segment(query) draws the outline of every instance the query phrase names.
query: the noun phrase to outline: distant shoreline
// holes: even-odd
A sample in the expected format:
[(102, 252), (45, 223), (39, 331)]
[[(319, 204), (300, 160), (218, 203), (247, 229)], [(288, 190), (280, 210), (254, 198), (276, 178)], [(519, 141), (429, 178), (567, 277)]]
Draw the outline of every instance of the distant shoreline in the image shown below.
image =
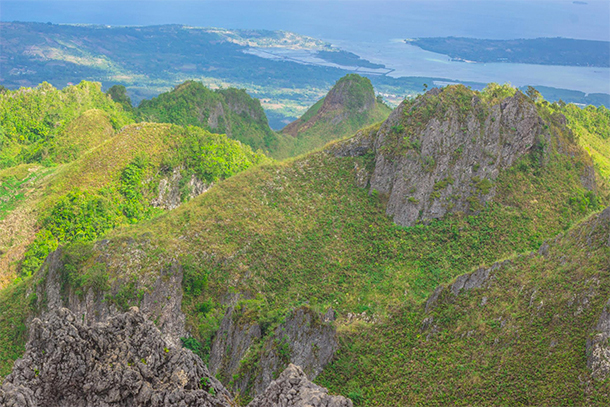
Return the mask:
[(606, 68), (610, 67), (610, 42), (604, 41), (583, 40), (564, 38), (543, 38), (529, 39), (497, 40), (457, 37), (430, 37), (426, 38), (404, 39), (405, 44), (413, 45), (425, 50), (449, 56), (452, 61), (472, 63), (515, 63), (585, 67), (599, 67)]

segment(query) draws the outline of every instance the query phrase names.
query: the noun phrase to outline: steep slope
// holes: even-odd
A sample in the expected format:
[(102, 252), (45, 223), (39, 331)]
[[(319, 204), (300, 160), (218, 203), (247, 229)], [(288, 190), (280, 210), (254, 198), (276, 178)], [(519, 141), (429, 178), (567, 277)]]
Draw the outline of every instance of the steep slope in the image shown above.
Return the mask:
[(24, 255), (20, 273), (27, 275), (37, 270), (46, 256), (60, 244), (75, 240), (84, 241), (93, 240), (119, 225), (135, 223), (150, 218), (162, 209), (172, 209), (184, 202), (204, 192), (215, 182), (233, 175), (267, 159), (262, 154), (254, 153), (249, 147), (220, 135), (215, 135), (194, 127), (187, 128), (166, 124), (144, 123), (125, 127), (106, 143), (72, 164), (59, 170), (48, 183), (39, 207), (41, 214), (38, 225), (40, 229), (28, 250)]
[(113, 137), (116, 129), (133, 121), (132, 117), (102, 92), (100, 83), (83, 82), (76, 86), (69, 86), (62, 90), (55, 89), (46, 82), (34, 89), (22, 88), (16, 91), (5, 91), (0, 96), (0, 169), (0, 213), (0, 287), (4, 286), (15, 276), (19, 263), (23, 258), (25, 249), (33, 240), (40, 211), (38, 204), (46, 199), (47, 192), (45, 186), (61, 168), (60, 164), (72, 162)]
[(391, 111), (389, 107), (376, 99), (373, 87), (369, 79), (355, 74), (349, 74), (339, 79), (326, 96), (315, 104), (299, 119), (282, 129), (282, 133), (292, 137), (286, 155), (292, 156), (316, 149), (333, 140), (343, 138), (353, 134), (358, 130), (369, 125), (385, 120)]
[(569, 125), (579, 138), (579, 142), (591, 156), (599, 173), (606, 181), (610, 181), (610, 110), (602, 106), (597, 108), (591, 106), (581, 109), (574, 105), (562, 105), (561, 113), (565, 115)]
[(273, 151), (278, 147), (278, 137), (268, 124), (267, 119), (259, 101), (251, 97), (243, 90), (231, 88), (212, 91), (199, 82), (188, 81), (175, 87), (172, 91), (164, 93), (150, 100), (143, 100), (137, 110), (140, 117), (147, 121), (197, 126), (215, 133), (225, 134), (231, 138), (238, 140), (256, 150)]
[(405, 304), (391, 313), (390, 317), (376, 324), (356, 323), (343, 330), (343, 345), (337, 359), (322, 376), (319, 383), (344, 394), (351, 394), (357, 405), (605, 405), (610, 395), (610, 386), (607, 379), (610, 365), (608, 341), (608, 306), (610, 295), (610, 208), (542, 244), (539, 250), (480, 268), (469, 274), (461, 275), (448, 285), (439, 286), (425, 304)]

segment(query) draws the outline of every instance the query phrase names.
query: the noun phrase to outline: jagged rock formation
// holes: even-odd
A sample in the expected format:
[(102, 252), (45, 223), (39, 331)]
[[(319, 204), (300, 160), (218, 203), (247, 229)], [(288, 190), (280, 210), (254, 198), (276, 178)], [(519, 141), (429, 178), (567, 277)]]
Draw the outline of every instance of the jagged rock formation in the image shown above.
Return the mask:
[[(158, 328), (137, 308), (133, 307), (129, 312), (110, 317), (106, 322), (88, 325), (66, 308), (60, 308), (48, 314), (45, 320), (33, 319), (30, 330), (30, 337), (24, 357), (15, 363), (14, 369), (0, 388), (0, 405), (8, 407), (37, 407), (58, 406), (106, 407), (135, 406), (229, 407), (235, 405), (229, 392), (210, 374), (200, 358), (188, 350), (168, 344), (162, 337)], [(291, 364), (250, 406), (273, 406), (352, 407), (351, 401), (340, 396), (330, 396), (325, 389), (310, 382), (300, 368)]]
[(301, 307), (287, 316), (285, 322), (281, 324), (275, 329), (271, 338), (267, 339), (263, 348), (260, 363), (260, 371), (255, 382), (255, 394), (259, 394), (267, 387), (274, 377), (287, 362), (300, 366), (310, 379), (315, 379), (332, 359), (339, 348), (336, 333), (336, 328), (331, 323), (334, 319), (334, 311), (330, 310), (324, 317), (306, 307)]
[(327, 390), (310, 382), (302, 370), (297, 366), (290, 364), (278, 378), (270, 384), (266, 391), (251, 402), (247, 407), (298, 407), (302, 406), (315, 407), (353, 407), (352, 401), (341, 396), (331, 396), (327, 394)]
[[(387, 212), (398, 225), (413, 225), (416, 221), (442, 217), (448, 212), (472, 210), (478, 203), (490, 200), (494, 194), (493, 182), (502, 170), (508, 168), (534, 145), (537, 135), (543, 134), (543, 124), (532, 101), (520, 93), (488, 108), (477, 96), (468, 97), (461, 107), (456, 103), (448, 105), (444, 116), (420, 117), (427, 107), (435, 103), (435, 98), (440, 98), (454, 89), (434, 89), (411, 105), (403, 103), (382, 126), (375, 141), (376, 161), (370, 184), (370, 188), (388, 196)], [(402, 127), (415, 128), (420, 123), (419, 129), (408, 134), (401, 131)]]
[(231, 397), (221, 384), (210, 374), (201, 360), (190, 351), (168, 345), (162, 338), (158, 329), (136, 308), (108, 319), (106, 323), (98, 323), (90, 326), (80, 322), (78, 317), (64, 307), (51, 313), (46, 321), (35, 319), (31, 324), (29, 340), (24, 357), (16, 362), (13, 371), (4, 381), (0, 395), (0, 404), (7, 407), (68, 406), (189, 406), (214, 407), (229, 406)]
[[(48, 256), (39, 274), (42, 283), (38, 285), (38, 307), (41, 311), (43, 316), (47, 313), (64, 307), (69, 309), (81, 320), (88, 323), (103, 322), (110, 317), (124, 310), (121, 305), (111, 300), (112, 296), (130, 284), (129, 279), (116, 281), (107, 293), (92, 287), (80, 292), (64, 284), (67, 272), (62, 250), (58, 249)], [(167, 342), (176, 346), (181, 343), (179, 338), (186, 336), (185, 323), (185, 317), (181, 310), (182, 296), (182, 268), (176, 264), (171, 264), (155, 275), (142, 276), (129, 292), (130, 295), (138, 293), (139, 297), (137, 303), (142, 313), (156, 322), (164, 338)], [(141, 250), (137, 246), (146, 242), (129, 241), (127, 245), (132, 247), (132, 257), (136, 258), (141, 255)], [(103, 258), (108, 241), (100, 241), (96, 246), (102, 253)]]
[[(250, 387), (254, 395), (261, 394), (279, 372), (289, 363), (299, 365), (310, 379), (315, 379), (332, 359), (338, 348), (336, 330), (332, 323), (334, 319), (334, 311), (330, 310), (323, 316), (305, 307), (298, 308), (289, 314), (283, 323), (276, 327), (273, 332), (263, 337), (263, 330), (257, 323), (236, 311), (234, 307), (230, 307), (227, 311), (215, 338), (212, 348), (209, 366), (212, 373), (216, 375), (227, 385), (232, 382), (232, 390), (242, 393), (246, 393)], [(257, 371), (245, 369), (241, 362), (249, 358), (257, 360)]]
[[(501, 172), (509, 168), (533, 149), (537, 149), (542, 166), (548, 161), (549, 150), (554, 131), (569, 133), (564, 117), (559, 114), (552, 116), (552, 127), (540, 117), (533, 101), (519, 92), (493, 105), (483, 100), (478, 95), (458, 86), (432, 90), (414, 101), (404, 101), (377, 130), (369, 129), (360, 132), (353, 138), (330, 148), (331, 153), (339, 157), (359, 156), (373, 151), (375, 155), (374, 166), (367, 181), (357, 183), (369, 185), (371, 194), (375, 191), (387, 197), (386, 213), (399, 225), (411, 226), (418, 222), (441, 217), (450, 212), (475, 213), (494, 197), (496, 191), (494, 182)], [(582, 170), (581, 180), (584, 188), (596, 190), (593, 167), (588, 162)], [(558, 150), (565, 154), (569, 153), (558, 141)]]

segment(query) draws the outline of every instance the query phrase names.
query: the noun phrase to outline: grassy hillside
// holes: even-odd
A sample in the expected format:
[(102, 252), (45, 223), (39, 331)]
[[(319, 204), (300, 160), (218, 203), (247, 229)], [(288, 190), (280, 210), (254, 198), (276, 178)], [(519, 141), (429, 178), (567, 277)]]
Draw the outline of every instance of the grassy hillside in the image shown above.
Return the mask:
[[(321, 311), (332, 305), (345, 320), (349, 312), (368, 320), (382, 320), (392, 314), (392, 309), (406, 302), (421, 302), (439, 284), (480, 265), (515, 254), (539, 248), (543, 241), (565, 230), (596, 209), (607, 199), (603, 190), (596, 196), (583, 187), (580, 179), (588, 158), (571, 137), (554, 124), (554, 108), (540, 104), (541, 115), (554, 130), (547, 162), (541, 162), (536, 148), (496, 180), (497, 196), (478, 216), (451, 215), (436, 221), (411, 227), (397, 227), (386, 217), (383, 199), (357, 186), (356, 175), (372, 165), (373, 156), (341, 158), (322, 151), (292, 161), (256, 167), (219, 183), (204, 195), (154, 219), (108, 233), (111, 242), (102, 247), (89, 245), (85, 259), (74, 264), (73, 268), (84, 275), (96, 264), (96, 258), (112, 258), (107, 264), (121, 265), (107, 268), (109, 281), (135, 281), (143, 273), (154, 273), (156, 265), (176, 261), (183, 265), (185, 272), (183, 306), (191, 333), (204, 344), (209, 341), (224, 310), (221, 300), (228, 294), (238, 292), (255, 301), (253, 318), (275, 322), (289, 309), (306, 303)], [(148, 260), (134, 265), (124, 242), (134, 238), (148, 241), (141, 246)], [(137, 303), (137, 289), (147, 289), (136, 284), (130, 302)], [(387, 348), (387, 358), (397, 350)]]
[(0, 111), (4, 114), (2, 125), (5, 137), (0, 155), (6, 157), (5, 164), (33, 161), (0, 170), (0, 287), (9, 283), (18, 272), (24, 277), (37, 270), (46, 255), (58, 245), (74, 240), (92, 240), (115, 227), (149, 218), (161, 210), (151, 206), (159, 191), (162, 180), (174, 179), (179, 192), (178, 200), (188, 200), (192, 194), (192, 177), (207, 186), (267, 159), (240, 143), (195, 127), (184, 127), (167, 124), (144, 123), (122, 126), (132, 121), (131, 115), (101, 91), (99, 84), (83, 82), (79, 85), (59, 91), (45, 84), (35, 89), (25, 89), (4, 93), (0, 102)]
[(610, 296), (610, 211), (603, 221), (596, 215), (550, 240), (539, 252), (513, 257), (497, 266), (482, 287), (461, 291), (457, 297), (452, 290), (445, 288), (436, 302), (429, 307), (409, 301), (393, 310), (388, 318), (375, 325), (360, 321), (345, 326), (341, 333), (343, 343), (337, 359), (318, 380), (321, 385), (328, 386), (330, 390), (351, 396), (356, 405), (378, 406), (397, 405), (605, 405), (610, 395), (609, 380), (594, 380), (587, 366), (587, 343)]
[(610, 178), (610, 110), (602, 106), (597, 108), (591, 106), (581, 109), (573, 105), (570, 104), (562, 106), (561, 113), (565, 115), (570, 126), (579, 139), (579, 142), (591, 156), (600, 175), (608, 181)]
[(381, 101), (375, 98), (375, 92), (369, 79), (355, 74), (350, 74), (340, 78), (325, 97), (314, 104), (302, 117), (285, 127), (281, 132), (288, 137), (279, 156), (284, 157), (298, 155), (321, 147), (330, 141), (353, 135), (359, 129), (385, 120), (391, 112), (390, 108)]

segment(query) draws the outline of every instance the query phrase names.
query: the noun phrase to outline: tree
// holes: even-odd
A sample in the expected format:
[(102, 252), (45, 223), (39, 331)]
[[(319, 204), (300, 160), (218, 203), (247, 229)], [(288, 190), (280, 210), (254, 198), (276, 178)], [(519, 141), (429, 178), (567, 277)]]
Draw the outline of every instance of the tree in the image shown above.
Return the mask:
[(128, 111), (132, 111), (133, 109), (132, 103), (130, 98), (127, 93), (125, 86), (121, 85), (115, 85), (108, 89), (106, 93), (108, 95), (117, 103), (121, 104), (124, 108), (124, 109)]
[(541, 100), (542, 98), (542, 96), (540, 92), (533, 87), (532, 86), (528, 86), (526, 92), (526, 94), (532, 101), (537, 102)]

